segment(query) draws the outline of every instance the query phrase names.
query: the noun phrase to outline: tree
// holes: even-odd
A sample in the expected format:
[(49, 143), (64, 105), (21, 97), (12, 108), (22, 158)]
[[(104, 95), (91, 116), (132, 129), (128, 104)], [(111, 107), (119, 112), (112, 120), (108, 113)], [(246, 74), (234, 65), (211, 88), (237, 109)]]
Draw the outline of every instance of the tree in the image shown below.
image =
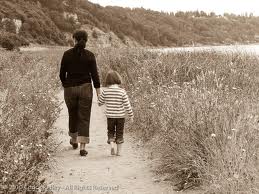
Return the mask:
[(93, 30), (92, 35), (93, 38), (98, 39), (98, 35), (96, 31), (97, 30)]
[(14, 21), (10, 19), (5, 19), (2, 23), (3, 27), (5, 30), (6, 31), (12, 33), (16, 33), (16, 27)]
[(209, 16), (211, 17), (215, 17), (216, 16), (215, 12), (210, 12)]

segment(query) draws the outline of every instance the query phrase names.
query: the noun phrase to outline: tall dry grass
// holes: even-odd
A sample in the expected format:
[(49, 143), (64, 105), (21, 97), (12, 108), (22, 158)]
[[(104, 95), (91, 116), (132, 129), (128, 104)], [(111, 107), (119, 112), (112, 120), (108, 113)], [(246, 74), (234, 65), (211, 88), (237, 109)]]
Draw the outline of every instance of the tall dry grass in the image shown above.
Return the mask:
[(119, 51), (110, 49), (98, 52), (98, 64), (103, 78), (109, 68), (119, 71), (125, 81), (124, 86), (128, 90), (131, 101), (134, 108), (135, 120), (131, 130), (135, 137), (141, 139), (151, 145), (158, 163), (157, 172), (164, 175), (175, 183), (179, 190), (189, 188), (193, 186), (201, 186), (205, 193), (259, 193), (257, 156), (259, 145), (259, 60), (257, 56), (239, 53), (193, 52), (183, 52), (167, 54), (155, 53), (140, 50), (134, 51), (125, 49)]
[(50, 135), (49, 129), (51, 128), (59, 113), (59, 103), (55, 97), (56, 91), (59, 86), (58, 77), (58, 68), (57, 63), (60, 57), (60, 53), (44, 52), (22, 53), (1, 51), (0, 58), (0, 91), (2, 95), (1, 107), (0, 134), (0, 193), (16, 193), (20, 192), (35, 193), (40, 189), (43, 183), (38, 179), (45, 167), (45, 163), (49, 158), (52, 149), (51, 145), (47, 144), (47, 140)]
[[(239, 53), (196, 52), (196, 53), (185, 52), (166, 54), (153, 53), (142, 50), (122, 50), (104, 49), (96, 52), (102, 79), (109, 68), (117, 70), (124, 77), (124, 86), (127, 90), (134, 108), (135, 120), (130, 130), (136, 137), (151, 145), (157, 163), (157, 172), (164, 175), (178, 185), (178, 189), (185, 189), (191, 186), (201, 186), (206, 193), (258, 193), (258, 169), (257, 156), (258, 150), (259, 76), (258, 57)], [(7, 91), (6, 96), (1, 104), (0, 139), (0, 192), (15, 193), (19, 187), (20, 191), (28, 191), (28, 187), (37, 189), (41, 184), (38, 179), (51, 151), (51, 147), (46, 142), (51, 128), (59, 112), (59, 105), (55, 96), (56, 90), (60, 85), (58, 78), (58, 64), (62, 53), (58, 51), (48, 51), (22, 54), (1, 51), (0, 60), (0, 92)]]

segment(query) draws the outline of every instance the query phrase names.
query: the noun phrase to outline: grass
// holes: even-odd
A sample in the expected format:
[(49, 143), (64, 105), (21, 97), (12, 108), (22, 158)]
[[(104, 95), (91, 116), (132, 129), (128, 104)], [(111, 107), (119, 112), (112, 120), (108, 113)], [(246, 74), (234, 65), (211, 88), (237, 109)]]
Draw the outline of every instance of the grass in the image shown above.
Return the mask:
[[(108, 69), (117, 70), (123, 77), (124, 81), (123, 86), (128, 92), (132, 104), (134, 108), (135, 120), (129, 130), (137, 138), (143, 141), (150, 147), (157, 165), (155, 171), (177, 185), (178, 190), (196, 187), (201, 187), (204, 193), (258, 193), (258, 171), (259, 125), (259, 59), (255, 56), (239, 53), (193, 52), (184, 52), (165, 54), (148, 52), (143, 50), (122, 49), (118, 51), (114, 49), (104, 49), (95, 51), (102, 81)], [(25, 190), (28, 185), (37, 187), (41, 184), (38, 179), (51, 152), (50, 146), (46, 143), (49, 135), (49, 131), (57, 117), (59, 110), (59, 105), (54, 96), (60, 85), (58, 78), (59, 64), (62, 55), (61, 51), (48, 51), (24, 54), (1, 51), (0, 76), (0, 91), (7, 91), (2, 108), (2, 113), (0, 125), (0, 178), (0, 184), (1, 192), (11, 193), (15, 187), (20, 186)]]
[(158, 162), (157, 172), (164, 175), (175, 183), (179, 190), (201, 186), (205, 193), (258, 193), (258, 169), (257, 156), (259, 144), (259, 117), (259, 61), (258, 57), (240, 53), (192, 52), (185, 52), (166, 54), (152, 53), (141, 50), (137, 51), (123, 50), (119, 52), (108, 50), (100, 52), (98, 58), (103, 78), (108, 68), (116, 70), (123, 75), (125, 81), (124, 86), (128, 91), (134, 108), (135, 120), (131, 130), (135, 137), (141, 139), (149, 145), (153, 145), (152, 149)]
[(51, 145), (47, 143), (48, 138), (50, 134), (49, 130), (53, 125), (59, 113), (59, 105), (55, 95), (59, 86), (57, 74), (58, 67), (57, 65), (59, 53), (54, 54), (50, 53), (22, 53), (1, 51), (0, 76), (0, 90), (2, 94), (1, 110), (0, 133), (0, 193), (32, 192), (44, 184), (38, 179), (45, 167), (45, 163), (49, 160), (50, 153), (52, 152)]

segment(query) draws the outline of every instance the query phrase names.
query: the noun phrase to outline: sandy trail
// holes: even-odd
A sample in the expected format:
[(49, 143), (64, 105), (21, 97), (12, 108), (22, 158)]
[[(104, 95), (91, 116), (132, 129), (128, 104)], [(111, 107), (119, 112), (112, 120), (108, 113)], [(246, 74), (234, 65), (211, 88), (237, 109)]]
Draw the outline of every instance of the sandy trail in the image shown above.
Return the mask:
[[(156, 181), (155, 177), (151, 170), (150, 166), (151, 162), (140, 148), (136, 148), (129, 135), (126, 134), (123, 149), (122, 156), (111, 156), (109, 146), (106, 142), (106, 119), (103, 113), (103, 108), (98, 107), (96, 97), (94, 93), (90, 130), (90, 143), (87, 147), (89, 154), (85, 157), (79, 156), (79, 149), (73, 150), (69, 143), (68, 128), (67, 130), (68, 116), (67, 109), (65, 103), (62, 104), (62, 110), (60, 115), (55, 124), (56, 128), (52, 136), (60, 145), (57, 151), (53, 156), (54, 162), (52, 161), (50, 170), (46, 172), (46, 182), (53, 193), (78, 193), (105, 194), (109, 193), (130, 194), (171, 194), (176, 193), (170, 185), (166, 182), (160, 182)], [(63, 91), (58, 94), (60, 101), (63, 101)]]

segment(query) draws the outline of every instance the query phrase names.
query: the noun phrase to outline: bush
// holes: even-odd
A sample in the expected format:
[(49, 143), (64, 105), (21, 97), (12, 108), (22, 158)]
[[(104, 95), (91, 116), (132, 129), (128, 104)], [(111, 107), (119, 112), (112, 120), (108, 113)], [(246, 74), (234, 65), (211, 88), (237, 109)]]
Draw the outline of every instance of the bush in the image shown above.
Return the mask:
[(8, 50), (12, 50), (19, 47), (24, 46), (28, 46), (29, 44), (29, 42), (25, 39), (23, 37), (19, 37), (18, 35), (10, 33), (5, 32), (1, 32), (0, 40), (0, 44), (2, 47), (7, 49)]
[(133, 52), (128, 50), (116, 51), (104, 51), (98, 55), (98, 61), (102, 67), (102, 78), (107, 70), (111, 68), (118, 71), (123, 77), (132, 103), (135, 116), (134, 124), (129, 128), (133, 133), (155, 151), (153, 155), (158, 163), (156, 167), (156, 171), (176, 183), (179, 190), (195, 186), (203, 186), (208, 193), (257, 193), (259, 188), (258, 181), (258, 167), (257, 162), (259, 143), (258, 121), (259, 109), (259, 69), (258, 65), (259, 61), (257, 57), (239, 53), (191, 52), (182, 52), (167, 54), (162, 54), (139, 51)]
[(14, 50), (15, 46), (14, 41), (9, 39), (10, 38), (4, 38), (1, 43), (2, 47), (6, 49), (7, 50)]

